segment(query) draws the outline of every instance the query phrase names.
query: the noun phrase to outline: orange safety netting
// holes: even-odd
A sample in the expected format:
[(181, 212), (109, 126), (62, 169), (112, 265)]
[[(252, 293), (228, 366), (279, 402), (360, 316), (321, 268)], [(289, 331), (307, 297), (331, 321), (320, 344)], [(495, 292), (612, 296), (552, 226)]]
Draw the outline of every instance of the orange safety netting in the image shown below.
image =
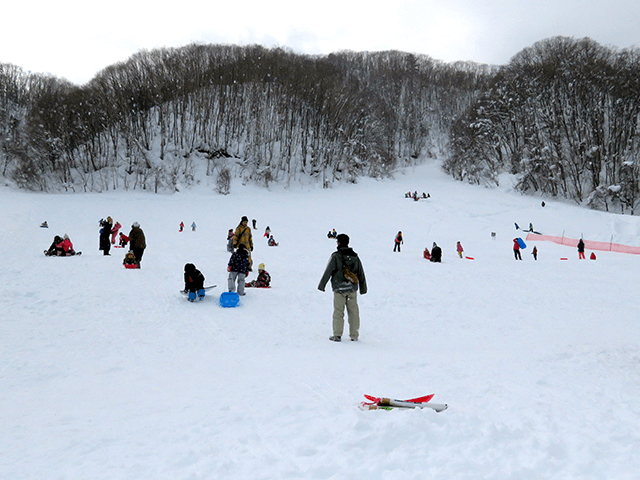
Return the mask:
[[(585, 244), (585, 249), (603, 251), (608, 251), (632, 254), (640, 254), (640, 247), (619, 244), (610, 242), (606, 242), (583, 240)], [(579, 240), (565, 237), (529, 233), (526, 238), (527, 241), (550, 241), (559, 244), (568, 246), (577, 247)]]

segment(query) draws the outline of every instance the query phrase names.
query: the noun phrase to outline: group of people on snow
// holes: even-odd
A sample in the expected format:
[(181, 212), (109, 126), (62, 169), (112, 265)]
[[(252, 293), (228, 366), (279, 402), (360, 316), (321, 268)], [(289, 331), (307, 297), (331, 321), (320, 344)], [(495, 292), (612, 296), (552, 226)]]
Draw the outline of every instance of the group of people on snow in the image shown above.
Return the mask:
[(423, 192), (420, 196), (417, 191), (414, 191), (413, 193), (409, 191), (405, 193), (405, 198), (412, 198), (416, 201), (417, 201), (422, 198), (423, 199), (425, 199), (430, 198), (430, 194)]
[(48, 249), (43, 252), (47, 256), (69, 256), (80, 255), (82, 252), (76, 252), (70, 239), (68, 235), (66, 234), (62, 237), (56, 235), (52, 243)]

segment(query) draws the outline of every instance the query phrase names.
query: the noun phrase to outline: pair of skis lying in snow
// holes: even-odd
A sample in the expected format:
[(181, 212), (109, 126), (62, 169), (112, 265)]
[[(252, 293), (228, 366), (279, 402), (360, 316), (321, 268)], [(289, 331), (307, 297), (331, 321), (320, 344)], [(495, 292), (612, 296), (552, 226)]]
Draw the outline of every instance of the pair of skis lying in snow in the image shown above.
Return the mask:
[(433, 394), (421, 397), (405, 400), (399, 400), (387, 398), (374, 397), (369, 395), (364, 395), (368, 402), (362, 402), (360, 406), (361, 410), (391, 410), (395, 408), (430, 408), (438, 412), (442, 412), (448, 408), (447, 404), (430, 403), (430, 400), (435, 396)]

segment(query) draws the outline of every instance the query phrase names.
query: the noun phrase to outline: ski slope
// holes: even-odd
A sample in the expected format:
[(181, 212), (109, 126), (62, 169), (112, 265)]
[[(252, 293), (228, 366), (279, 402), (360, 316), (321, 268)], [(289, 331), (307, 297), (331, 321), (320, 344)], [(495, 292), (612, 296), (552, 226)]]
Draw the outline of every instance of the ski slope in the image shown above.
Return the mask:
[[(538, 261), (533, 261), (530, 242), (516, 262), (512, 250), (515, 222), (546, 234), (640, 246), (640, 218), (593, 211), (551, 199), (520, 196), (504, 177), (498, 190), (454, 182), (432, 162), (383, 181), (364, 179), (354, 186), (265, 188), (233, 184), (230, 196), (218, 196), (207, 183), (169, 196), (135, 191), (94, 194), (41, 194), (0, 187), (0, 250), (0, 478), (7, 479), (367, 479), (636, 479), (640, 468), (640, 298), (640, 256), (597, 251), (597, 261), (578, 261), (576, 249), (547, 242), (537, 243)], [(369, 292), (359, 298), (362, 325), (359, 342), (330, 343), (332, 294), (316, 288), (335, 243), (325, 235), (332, 228), (348, 234), (365, 267)], [(254, 262), (267, 265), (273, 289), (248, 289), (238, 308), (221, 308), (216, 302), (226, 283), (226, 234), (245, 215), (256, 220)], [(139, 271), (122, 268), (123, 249), (113, 249), (107, 258), (98, 251), (98, 221), (111, 215), (126, 232), (138, 220), (149, 244)], [(410, 398), (430, 394), (450, 408), (441, 414), (430, 410), (360, 411), (363, 395)], [(203, 302), (191, 304), (181, 294), (183, 265), (193, 262), (215, 287)], [(81, 257), (47, 258), (42, 253), (56, 235), (68, 234)], [(422, 251), (435, 241), (443, 248), (442, 264), (424, 261)], [(280, 246), (268, 248), (262, 235), (267, 224)], [(404, 197), (405, 191), (429, 192), (431, 199), (416, 201)], [(401, 253), (393, 253), (393, 240), (400, 229), (405, 237)], [(471, 260), (457, 258), (456, 241), (460, 241)], [(179, 222), (198, 227), (178, 232)], [(50, 229), (38, 228), (47, 219)]]

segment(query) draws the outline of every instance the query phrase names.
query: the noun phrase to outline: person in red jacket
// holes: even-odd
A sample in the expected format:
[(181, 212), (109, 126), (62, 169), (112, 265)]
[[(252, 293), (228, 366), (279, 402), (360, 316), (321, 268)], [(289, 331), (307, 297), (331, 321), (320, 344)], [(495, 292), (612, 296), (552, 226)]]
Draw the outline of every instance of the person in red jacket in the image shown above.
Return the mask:
[(67, 234), (64, 234), (63, 240), (60, 244), (56, 245), (56, 247), (60, 253), (60, 256), (72, 256), (77, 254), (74, 250), (73, 245), (69, 238)]
[(520, 245), (517, 238), (516, 238), (512, 241), (514, 242), (513, 247), (514, 255), (516, 260), (522, 260), (522, 259), (520, 251)]

